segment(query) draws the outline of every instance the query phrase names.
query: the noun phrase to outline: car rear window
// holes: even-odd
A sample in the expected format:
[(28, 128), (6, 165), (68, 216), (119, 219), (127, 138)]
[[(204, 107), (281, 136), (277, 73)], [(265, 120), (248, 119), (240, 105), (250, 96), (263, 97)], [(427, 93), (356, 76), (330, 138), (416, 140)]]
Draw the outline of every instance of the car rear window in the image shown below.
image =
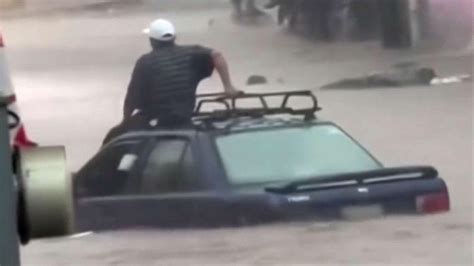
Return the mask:
[(291, 181), (327, 175), (372, 170), (381, 168), (380, 164), (363, 148), (340, 129), (332, 125), (317, 125), (310, 127), (300, 127), (238, 133), (217, 137), (216, 141), (219, 152), (231, 183), (238, 185), (284, 181)]

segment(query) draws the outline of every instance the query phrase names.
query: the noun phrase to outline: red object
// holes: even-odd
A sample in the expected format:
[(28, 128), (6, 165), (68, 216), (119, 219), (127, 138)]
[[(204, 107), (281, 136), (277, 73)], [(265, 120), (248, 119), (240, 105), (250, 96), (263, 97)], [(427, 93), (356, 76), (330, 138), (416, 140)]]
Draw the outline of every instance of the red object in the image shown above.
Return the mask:
[[(38, 144), (30, 140), (27, 135), (24, 126), (20, 126), (20, 127), (14, 140), (14, 145), (18, 147), (34, 147), (38, 146)], [(7, 98), (8, 100), (8, 104), (12, 104), (16, 102), (16, 95), (13, 94)], [(0, 33), (0, 48), (4, 48), (4, 43), (3, 38), (1, 32)]]
[(417, 211), (421, 213), (429, 214), (450, 211), (450, 201), (449, 196), (447, 191), (443, 192), (423, 195), (416, 198), (416, 203)]
[(30, 140), (26, 134), (26, 132), (24, 126), (21, 126), (19, 129), (15, 138), (15, 145), (19, 147), (37, 147), (38, 145), (38, 144)]
[(7, 97), (7, 104), (9, 105), (15, 102), (16, 102), (16, 95), (13, 94), (13, 95)]

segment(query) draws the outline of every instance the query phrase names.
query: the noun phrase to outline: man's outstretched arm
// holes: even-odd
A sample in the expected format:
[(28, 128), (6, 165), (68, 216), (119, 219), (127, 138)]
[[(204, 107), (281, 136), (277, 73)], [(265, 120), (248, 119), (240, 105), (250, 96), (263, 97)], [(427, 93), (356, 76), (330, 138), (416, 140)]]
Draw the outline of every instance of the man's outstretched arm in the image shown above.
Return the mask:
[(242, 93), (242, 92), (236, 89), (233, 84), (230, 75), (229, 68), (227, 62), (224, 57), (221, 53), (217, 51), (213, 51), (212, 54), (212, 58), (214, 66), (216, 69), (221, 79), (225, 92), (230, 95), (233, 96), (237, 95)]

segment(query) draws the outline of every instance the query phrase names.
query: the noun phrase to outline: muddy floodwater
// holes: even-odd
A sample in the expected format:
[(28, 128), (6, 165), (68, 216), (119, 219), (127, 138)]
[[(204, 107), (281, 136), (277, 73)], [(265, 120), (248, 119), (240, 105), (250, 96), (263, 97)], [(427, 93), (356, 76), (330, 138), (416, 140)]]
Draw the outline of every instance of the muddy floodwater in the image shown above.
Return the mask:
[[(446, 214), (412, 217), (384, 217), (368, 221), (282, 224), (234, 229), (155, 231), (132, 231), (86, 235), (75, 238), (63, 238), (34, 241), (21, 250), (24, 265), (323, 265), (359, 264), (443, 265), (473, 265), (473, 176), (472, 165), (473, 127), (472, 82), (447, 85), (358, 90), (319, 91), (320, 86), (339, 79), (361, 75), (386, 68), (403, 61), (412, 61), (434, 68), (441, 75), (472, 74), (473, 54), (470, 48), (417, 49), (410, 51), (382, 50), (376, 42), (342, 43), (314, 43), (288, 34), (268, 19), (257, 26), (235, 25), (229, 19), (229, 10), (221, 5), (188, 9), (165, 9), (158, 12), (128, 12), (112, 9), (12, 17), (1, 21), (22, 114), (32, 137), (41, 144), (66, 144), (71, 169), (77, 169), (97, 150), (106, 131), (120, 120), (122, 103), (133, 65), (138, 56), (148, 50), (148, 42), (140, 30), (159, 15), (176, 23), (180, 43), (199, 43), (222, 51), (229, 61), (236, 85), (246, 91), (270, 91), (310, 89), (316, 93), (323, 108), (320, 117), (334, 121), (342, 126), (388, 166), (428, 164), (436, 166), (447, 183), (451, 197), (452, 211)], [(200, 85), (200, 93), (221, 90), (218, 77), (214, 76)], [(251, 87), (245, 86), (246, 77), (256, 74), (266, 76), (268, 84)]]

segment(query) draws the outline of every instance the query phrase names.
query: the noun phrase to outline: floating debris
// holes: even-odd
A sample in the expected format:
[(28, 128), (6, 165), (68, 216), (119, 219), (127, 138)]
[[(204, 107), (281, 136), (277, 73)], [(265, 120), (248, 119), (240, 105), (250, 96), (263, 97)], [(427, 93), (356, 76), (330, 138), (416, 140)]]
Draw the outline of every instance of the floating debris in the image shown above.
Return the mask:
[(472, 81), (472, 76), (468, 74), (461, 74), (463, 75), (459, 75), (444, 77), (439, 77), (435, 78), (431, 81), (431, 85), (440, 85), (447, 84), (460, 83), (465, 82)]
[(251, 85), (266, 84), (267, 82), (267, 81), (266, 77), (259, 75), (251, 75), (247, 80), (247, 85)]
[(323, 86), (322, 89), (354, 89), (377, 88), (387, 88), (413, 86), (426, 86), (459, 83), (473, 80), (472, 76), (467, 74), (457, 75), (445, 77), (439, 77), (435, 70), (433, 68), (425, 67), (420, 67), (415, 63), (410, 62), (406, 63), (401, 63), (394, 65), (389, 71), (372, 73), (364, 76), (344, 79)]
[(70, 236), (68, 237), (73, 239), (85, 237), (93, 234), (93, 232), (91, 231), (86, 231), (88, 232), (84, 232), (76, 234)]

